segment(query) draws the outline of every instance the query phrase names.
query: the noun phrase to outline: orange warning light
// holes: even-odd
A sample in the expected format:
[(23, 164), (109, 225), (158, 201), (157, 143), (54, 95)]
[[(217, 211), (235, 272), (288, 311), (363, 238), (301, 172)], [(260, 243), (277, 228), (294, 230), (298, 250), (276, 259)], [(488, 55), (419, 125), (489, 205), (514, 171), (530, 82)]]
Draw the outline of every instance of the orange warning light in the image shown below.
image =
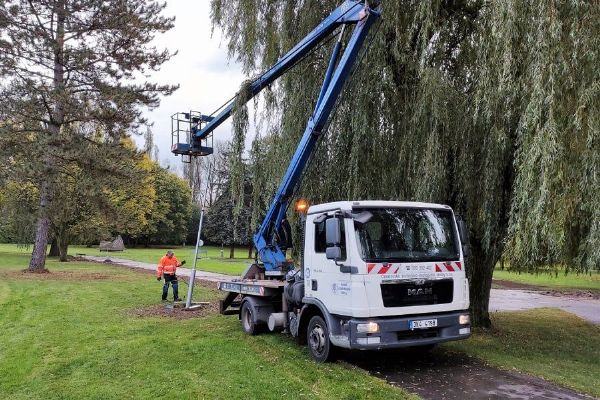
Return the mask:
[(295, 203), (294, 208), (296, 212), (305, 214), (308, 211), (309, 205), (307, 200), (300, 198), (302, 199), (298, 199)]

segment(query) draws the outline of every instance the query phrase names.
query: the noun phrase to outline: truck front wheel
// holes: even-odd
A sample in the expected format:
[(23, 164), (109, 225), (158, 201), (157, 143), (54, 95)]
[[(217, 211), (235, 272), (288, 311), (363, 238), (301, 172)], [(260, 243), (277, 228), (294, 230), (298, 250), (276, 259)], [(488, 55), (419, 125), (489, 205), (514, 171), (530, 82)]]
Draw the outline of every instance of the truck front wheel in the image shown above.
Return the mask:
[(323, 363), (332, 360), (334, 355), (334, 348), (329, 339), (329, 331), (327, 325), (321, 316), (315, 315), (310, 319), (307, 330), (307, 339), (309, 351), (312, 357), (315, 361)]

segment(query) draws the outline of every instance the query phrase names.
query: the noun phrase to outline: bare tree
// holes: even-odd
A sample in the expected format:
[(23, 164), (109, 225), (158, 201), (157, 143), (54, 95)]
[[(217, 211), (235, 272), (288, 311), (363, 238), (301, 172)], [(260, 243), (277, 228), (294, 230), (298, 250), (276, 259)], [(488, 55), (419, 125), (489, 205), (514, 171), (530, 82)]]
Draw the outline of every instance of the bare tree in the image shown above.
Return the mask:
[(210, 208), (216, 199), (222, 194), (226, 184), (228, 173), (227, 157), (228, 147), (228, 143), (220, 141), (216, 141), (213, 155), (205, 157), (193, 157), (190, 163), (184, 165), (184, 176), (188, 183), (191, 189), (194, 203), (206, 208)]

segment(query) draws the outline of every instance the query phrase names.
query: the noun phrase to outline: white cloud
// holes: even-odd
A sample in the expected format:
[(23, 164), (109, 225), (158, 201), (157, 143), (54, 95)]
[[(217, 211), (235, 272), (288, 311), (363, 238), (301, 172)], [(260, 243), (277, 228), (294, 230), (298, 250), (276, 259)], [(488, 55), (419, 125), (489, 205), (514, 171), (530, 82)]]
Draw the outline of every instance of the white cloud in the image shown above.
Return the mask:
[[(179, 84), (180, 88), (171, 96), (163, 98), (159, 107), (145, 113), (150, 122), (154, 124), (153, 128), (155, 144), (159, 147), (161, 162), (175, 167), (180, 164), (180, 159), (170, 153), (171, 139), (171, 114), (192, 110), (210, 114), (236, 93), (242, 83), (246, 78), (241, 70), (241, 66), (233, 60), (228, 60), (226, 44), (218, 30), (211, 36), (210, 8), (208, 1), (192, 1), (176, 0), (168, 2), (164, 15), (176, 17), (174, 28), (156, 38), (155, 43), (158, 48), (167, 48), (171, 51), (177, 50), (178, 54), (162, 66), (161, 70), (152, 74), (150, 79), (161, 84)], [(215, 140), (229, 140), (231, 136), (231, 122), (227, 121), (214, 131)], [(139, 137), (135, 140), (141, 145), (144, 139)], [(253, 131), (248, 135), (253, 137)]]

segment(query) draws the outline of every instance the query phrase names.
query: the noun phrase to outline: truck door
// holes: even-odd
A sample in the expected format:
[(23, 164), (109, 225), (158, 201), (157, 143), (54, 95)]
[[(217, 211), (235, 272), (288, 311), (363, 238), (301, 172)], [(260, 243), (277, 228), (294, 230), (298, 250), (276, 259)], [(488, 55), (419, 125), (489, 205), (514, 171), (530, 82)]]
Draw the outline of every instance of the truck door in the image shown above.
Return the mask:
[[(327, 244), (326, 242), (325, 231), (326, 219), (318, 223), (310, 223), (307, 227), (307, 232), (305, 254), (306, 263), (305, 268), (305, 285), (307, 296), (317, 298), (327, 307), (328, 311), (332, 313), (349, 315), (349, 311), (352, 305), (352, 289), (351, 274), (340, 273), (340, 266), (334, 261), (326, 258), (326, 252)], [(347, 239), (347, 230), (344, 223), (342, 223), (342, 241), (340, 246), (342, 251), (342, 258), (338, 260), (338, 264), (349, 264), (348, 253), (346, 247)], [(311, 257), (306, 257), (309, 253)]]

